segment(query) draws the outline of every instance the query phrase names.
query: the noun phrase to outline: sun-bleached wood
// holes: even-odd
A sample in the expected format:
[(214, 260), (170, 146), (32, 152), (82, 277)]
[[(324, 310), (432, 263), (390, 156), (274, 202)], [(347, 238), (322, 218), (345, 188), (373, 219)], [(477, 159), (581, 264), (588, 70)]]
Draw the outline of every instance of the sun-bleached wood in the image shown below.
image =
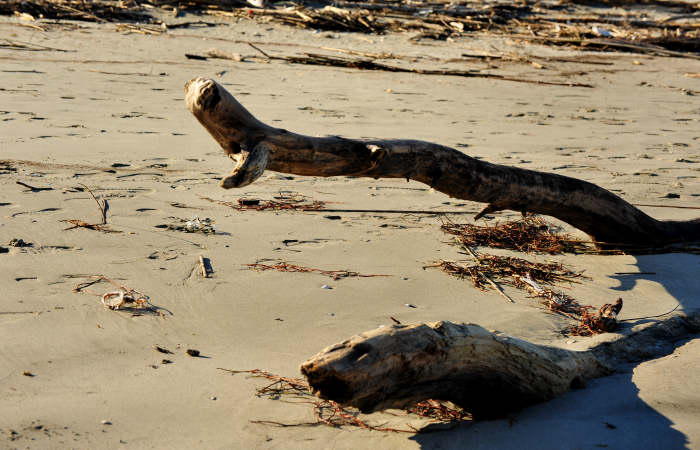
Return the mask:
[(418, 140), (353, 140), (335, 136), (323, 137), (309, 137), (266, 125), (254, 117), (227, 91), (212, 79), (195, 78), (185, 84), (186, 105), (235, 163), (234, 170), (222, 180), (221, 186), (227, 189), (244, 186), (253, 182), (266, 170), (309, 176), (349, 176), (416, 180), (452, 197), (484, 203), (488, 205), (478, 216), (506, 209), (553, 216), (587, 233), (596, 241), (622, 247), (661, 246), (673, 243), (700, 241), (700, 219), (689, 221), (662, 221), (656, 220), (609, 191), (588, 182), (556, 174), (494, 164), (478, 160), (452, 148)]
[(624, 365), (670, 354), (679, 339), (700, 331), (700, 312), (690, 315), (678, 315), (585, 351), (572, 351), (555, 347), (538, 345), (496, 332), (490, 332), (477, 325), (442, 322), (384, 327), (355, 336), (341, 343), (328, 347), (302, 364), (300, 370), (307, 379), (315, 394), (346, 406), (353, 406), (366, 413), (393, 408), (403, 408), (427, 399), (450, 401), (473, 413), (475, 418), (494, 418), (536, 403), (551, 399), (573, 388), (584, 386), (586, 380), (607, 375)]

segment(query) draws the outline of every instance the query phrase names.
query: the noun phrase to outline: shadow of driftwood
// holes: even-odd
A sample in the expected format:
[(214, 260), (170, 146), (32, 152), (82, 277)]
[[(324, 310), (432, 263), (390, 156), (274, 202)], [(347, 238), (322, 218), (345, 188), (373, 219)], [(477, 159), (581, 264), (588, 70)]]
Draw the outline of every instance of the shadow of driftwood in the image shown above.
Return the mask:
[[(417, 434), (411, 438), (425, 448), (456, 449), (510, 449), (533, 448), (541, 449), (588, 448), (625, 448), (670, 449), (687, 448), (688, 440), (683, 433), (672, 428), (673, 423), (642, 400), (632, 377), (632, 365), (610, 376), (591, 381), (585, 389), (571, 392), (545, 403), (528, 408), (509, 419), (475, 423), (440, 433)], [(614, 289), (622, 298), (641, 281), (659, 283), (679, 304), (679, 310), (688, 313), (700, 311), (700, 256), (689, 254), (638, 255), (631, 272), (640, 272), (644, 274), (610, 276), (621, 283)], [(664, 319), (660, 317), (639, 319), (623, 323), (623, 333), (634, 325)], [(659, 307), (659, 314), (666, 312), (675, 305), (665, 305)], [(682, 342), (676, 342), (669, 350), (677, 348)]]
[(570, 392), (549, 402), (531, 407), (509, 419), (474, 423), (447, 432), (420, 434), (411, 437), (424, 448), (437, 449), (514, 449), (533, 448), (543, 450), (611, 448), (677, 449), (686, 447), (688, 441), (682, 433), (672, 428), (672, 422), (649, 406), (638, 397), (638, 390), (632, 380), (631, 371), (591, 381), (586, 389)]
[[(700, 311), (700, 255), (690, 254), (670, 253), (655, 255), (644, 255), (636, 256), (636, 262), (635, 266), (640, 275), (614, 275), (610, 278), (618, 280), (620, 285), (611, 289), (619, 292), (624, 298), (624, 292), (630, 291), (641, 281), (645, 281), (660, 284), (680, 305), (680, 309), (686, 312)], [(659, 313), (667, 312), (660, 309)], [(623, 314), (620, 318), (625, 318)]]

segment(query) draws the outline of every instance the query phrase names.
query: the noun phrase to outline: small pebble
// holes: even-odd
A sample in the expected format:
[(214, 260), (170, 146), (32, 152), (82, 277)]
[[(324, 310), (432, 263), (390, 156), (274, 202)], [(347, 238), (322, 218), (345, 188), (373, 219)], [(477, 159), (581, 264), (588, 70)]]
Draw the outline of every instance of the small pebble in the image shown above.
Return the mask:
[(210, 400), (214, 401), (217, 400), (217, 397), (213, 396), (209, 398), (211, 399)]
[(109, 420), (103, 420), (100, 422), (104, 425), (112, 425), (112, 422)]
[(406, 303), (405, 306), (412, 308), (418, 308), (414, 305), (409, 303)]
[(22, 375), (25, 376), (30, 377), (34, 377), (35, 375), (29, 371), (24, 371)]
[(323, 284), (325, 285), (321, 286), (321, 289), (324, 289), (329, 290), (334, 289), (328, 285)]
[(200, 351), (195, 349), (187, 349), (186, 351), (187, 355), (191, 356), (192, 357), (199, 357), (200, 355)]

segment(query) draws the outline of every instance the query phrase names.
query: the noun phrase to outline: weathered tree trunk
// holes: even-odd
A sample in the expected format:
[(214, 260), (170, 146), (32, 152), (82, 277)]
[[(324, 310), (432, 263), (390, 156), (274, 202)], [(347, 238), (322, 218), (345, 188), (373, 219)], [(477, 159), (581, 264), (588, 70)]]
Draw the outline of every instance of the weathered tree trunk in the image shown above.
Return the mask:
[(185, 84), (186, 101), (190, 110), (236, 164), (233, 172), (222, 180), (221, 186), (225, 188), (241, 187), (253, 182), (266, 170), (310, 176), (356, 176), (379, 178), (406, 178), (425, 183), (437, 190), (456, 198), (486, 203), (487, 207), (478, 215), (507, 209), (553, 216), (587, 233), (596, 241), (623, 247), (657, 246), (680, 242), (700, 240), (700, 219), (684, 222), (655, 220), (612, 193), (591, 183), (560, 175), (493, 164), (477, 160), (454, 149), (427, 142), (411, 140), (353, 140), (336, 137), (315, 138), (296, 134), (266, 125), (255, 118), (222, 87), (212, 80), (196, 78)]
[(316, 394), (346, 406), (354, 406), (366, 413), (392, 408), (401, 408), (426, 399), (448, 400), (472, 412), (475, 418), (499, 417), (528, 405), (548, 400), (567, 391), (572, 387), (582, 386), (586, 379), (604, 376), (623, 364), (645, 360), (671, 353), (677, 340), (700, 331), (700, 313), (693, 316), (676, 316), (648, 327), (642, 331), (582, 352), (533, 344), (516, 338), (488, 331), (477, 325), (446, 322), (386, 327), (364, 333), (327, 348), (302, 364), (301, 371)]

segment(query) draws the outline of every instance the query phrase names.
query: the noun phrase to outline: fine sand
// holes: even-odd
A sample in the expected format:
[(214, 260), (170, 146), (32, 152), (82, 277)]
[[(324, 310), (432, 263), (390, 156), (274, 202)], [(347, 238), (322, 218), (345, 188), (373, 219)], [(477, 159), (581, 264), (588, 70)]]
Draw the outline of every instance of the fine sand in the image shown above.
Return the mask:
[[(327, 346), (361, 332), (391, 324), (390, 315), (404, 323), (444, 320), (475, 323), (538, 343), (581, 349), (616, 336), (564, 337), (559, 333), (570, 322), (547, 313), (523, 292), (506, 287), (515, 304), (435, 269), (422, 269), (435, 260), (464, 258), (440, 230), (440, 218), (419, 211), (452, 211), (451, 220), (468, 222), (483, 205), (451, 199), (415, 181), (338, 178), (325, 179), (268, 173), (249, 187), (224, 192), (217, 183), (233, 166), (184, 106), (183, 84), (194, 76), (214, 77), (257, 117), (270, 124), (310, 135), (422, 139), (450, 146), (487, 161), (565, 174), (596, 183), (624, 197), (658, 219), (688, 219), (700, 216), (700, 101), (700, 79), (684, 75), (700, 72), (700, 61), (616, 53), (581, 53), (480, 36), (448, 42), (409, 43), (406, 35), (372, 36), (314, 32), (244, 21), (210, 28), (176, 30), (160, 35), (119, 32), (114, 25), (73, 24), (36, 30), (4, 16), (0, 21), (0, 37), (47, 48), (39, 51), (0, 48), (0, 246), (10, 250), (0, 256), (0, 448), (29, 448), (484, 448), (590, 449), (595, 448), (700, 448), (700, 345), (696, 339), (680, 343), (673, 354), (591, 382), (587, 387), (497, 421), (466, 424), (456, 429), (426, 434), (387, 433), (344, 427), (262, 425), (251, 419), (296, 424), (315, 421), (311, 407), (255, 397), (264, 381), (216, 369), (259, 369), (296, 378), (300, 363)], [(661, 314), (677, 306), (686, 313), (700, 308), (700, 255), (664, 254), (646, 256), (528, 255), (524, 257), (560, 261), (592, 278), (566, 290), (581, 303), (599, 306), (623, 297), (622, 319)], [(522, 78), (593, 84), (594, 88), (547, 86), (489, 79), (370, 72), (272, 62), (185, 59), (213, 48), (258, 57), (248, 40), (275, 55), (291, 55), (311, 51), (337, 55), (327, 47), (417, 56), (416, 66), (430, 68), (488, 69), (486, 62), (444, 62), (465, 53), (491, 52), (576, 57), (580, 62), (553, 62), (542, 69), (525, 62), (492, 61), (492, 72)], [(84, 276), (101, 274), (146, 294), (164, 316), (107, 310), (96, 295), (71, 292)], [(417, 213), (238, 211), (200, 197), (236, 202), (239, 197), (271, 198), (281, 191), (297, 192), (335, 209), (411, 210)], [(391, 276), (334, 280), (319, 274), (250, 271), (246, 263), (284, 261), (305, 266)], [(68, 218), (100, 223), (98, 207), (82, 184), (107, 201), (109, 234), (84, 228), (66, 230)], [(217, 226), (214, 236), (155, 228), (194, 217), (211, 218)], [(366, 415), (368, 422), (399, 427), (425, 423), (399, 414)], [(205, 280), (199, 269), (199, 255), (209, 260), (211, 272)], [(7, 247), (14, 237), (33, 244), (29, 247)], [(98, 295), (112, 289), (104, 283), (90, 287)], [(33, 192), (15, 182), (51, 189)], [(170, 356), (154, 351), (155, 344), (173, 351)], [(203, 357), (187, 357), (186, 349), (198, 349)], [(518, 217), (515, 213), (499, 213), (496, 220)]]

